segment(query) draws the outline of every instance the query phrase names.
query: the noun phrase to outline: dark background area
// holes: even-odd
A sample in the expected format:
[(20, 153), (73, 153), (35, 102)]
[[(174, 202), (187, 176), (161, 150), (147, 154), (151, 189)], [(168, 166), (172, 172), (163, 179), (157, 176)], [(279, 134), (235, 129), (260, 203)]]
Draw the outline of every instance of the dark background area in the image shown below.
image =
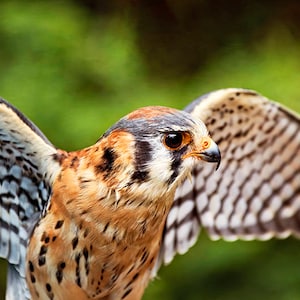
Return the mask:
[[(5, 0), (0, 2), (0, 95), (10, 101), (35, 122), (51, 141), (58, 147), (68, 150), (74, 150), (93, 144), (103, 132), (122, 116), (135, 108), (147, 105), (163, 105), (181, 108), (200, 95), (215, 89), (230, 87), (240, 87), (251, 88), (300, 112), (300, 1), (219, 1), (198, 0), (154, 1), (91, 1), (76, 0), (70, 1), (13, 1)], [(281, 241), (227, 243), (222, 241), (211, 242), (203, 231), (197, 244), (185, 256), (177, 256), (170, 266), (162, 268), (157, 279), (147, 289), (144, 299), (186, 300), (203, 299), (273, 299), (300, 299), (299, 242), (293, 238)], [(1, 262), (1, 270), (0, 299), (4, 299), (5, 287), (5, 263)]]

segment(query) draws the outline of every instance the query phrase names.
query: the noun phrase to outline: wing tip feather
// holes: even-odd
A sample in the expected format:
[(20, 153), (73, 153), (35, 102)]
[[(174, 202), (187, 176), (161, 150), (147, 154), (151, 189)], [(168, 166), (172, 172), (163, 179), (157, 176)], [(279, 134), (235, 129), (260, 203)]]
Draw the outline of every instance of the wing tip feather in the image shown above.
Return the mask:
[(53, 145), (47, 138), (39, 128), (22, 113), (14, 106), (10, 103), (4, 99), (0, 97), (0, 108), (2, 104), (3, 105), (15, 114), (16, 114), (19, 119), (35, 133), (47, 144), (50, 146), (54, 147)]

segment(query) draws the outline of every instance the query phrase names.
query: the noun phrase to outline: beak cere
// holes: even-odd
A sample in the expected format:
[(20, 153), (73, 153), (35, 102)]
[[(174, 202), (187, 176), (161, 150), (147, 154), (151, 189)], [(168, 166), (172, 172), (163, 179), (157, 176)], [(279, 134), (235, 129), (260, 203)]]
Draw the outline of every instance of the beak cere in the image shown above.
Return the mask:
[(216, 170), (218, 169), (221, 162), (221, 154), (219, 149), (217, 145), (214, 141), (211, 140), (210, 145), (207, 149), (205, 149), (198, 154), (199, 158), (207, 162), (213, 162), (217, 163)]
[(190, 153), (186, 155), (186, 157), (190, 157), (191, 156), (195, 158), (200, 159), (207, 162), (217, 163), (216, 171), (218, 169), (221, 162), (221, 154), (219, 149), (216, 143), (209, 137), (204, 137), (201, 142), (201, 144), (199, 148), (199, 150), (193, 151)]

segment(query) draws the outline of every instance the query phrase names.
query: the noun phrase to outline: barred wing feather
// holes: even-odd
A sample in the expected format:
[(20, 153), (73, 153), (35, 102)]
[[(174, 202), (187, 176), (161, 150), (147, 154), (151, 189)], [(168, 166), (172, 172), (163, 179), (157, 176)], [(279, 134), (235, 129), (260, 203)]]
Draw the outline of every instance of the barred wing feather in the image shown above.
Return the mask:
[(176, 253), (185, 253), (196, 241), (201, 228), (205, 228), (209, 236), (214, 240), (222, 238), (229, 241), (233, 241), (238, 239), (249, 240), (257, 239), (266, 240), (273, 237), (284, 238), (291, 235), (300, 236), (300, 118), (296, 114), (252, 91), (240, 89), (226, 89), (213, 92), (203, 96), (189, 105), (186, 110), (203, 121), (207, 126), (213, 138), (219, 146), (222, 156), (221, 167), (215, 172), (215, 165), (198, 163), (193, 171), (192, 180), (187, 180), (178, 188), (173, 205), (167, 219), (162, 244), (160, 262), (169, 263)]
[(53, 157), (57, 151), (36, 126), (31, 122), (15, 108), (4, 100), (0, 98), (0, 257), (7, 259), (9, 266), (7, 299), (11, 299), (15, 293), (12, 289), (17, 289), (16, 285), (12, 286), (9, 282), (19, 283), (19, 287), (24, 291), (23, 295), (26, 295), (25, 271), (24, 266), (26, 251), (29, 235), (43, 210), (49, 198), (51, 191), (51, 183), (54, 176), (57, 165)]

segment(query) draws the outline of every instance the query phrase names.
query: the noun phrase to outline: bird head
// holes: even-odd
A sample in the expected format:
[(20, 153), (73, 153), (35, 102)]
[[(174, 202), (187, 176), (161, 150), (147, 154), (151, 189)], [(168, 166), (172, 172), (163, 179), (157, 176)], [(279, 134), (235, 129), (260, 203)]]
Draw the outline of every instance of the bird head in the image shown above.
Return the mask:
[(98, 172), (102, 172), (104, 178), (113, 189), (121, 191), (125, 189), (128, 196), (129, 191), (135, 192), (135, 196), (150, 198), (161, 196), (171, 190), (175, 191), (179, 183), (188, 176), (196, 162), (200, 160), (207, 162), (214, 162), (219, 165), (221, 157), (218, 147), (210, 137), (207, 129), (202, 121), (196, 119), (186, 112), (164, 107), (154, 107), (141, 108), (127, 115), (110, 128), (102, 137), (99, 141), (103, 150), (101, 161), (96, 166)]

